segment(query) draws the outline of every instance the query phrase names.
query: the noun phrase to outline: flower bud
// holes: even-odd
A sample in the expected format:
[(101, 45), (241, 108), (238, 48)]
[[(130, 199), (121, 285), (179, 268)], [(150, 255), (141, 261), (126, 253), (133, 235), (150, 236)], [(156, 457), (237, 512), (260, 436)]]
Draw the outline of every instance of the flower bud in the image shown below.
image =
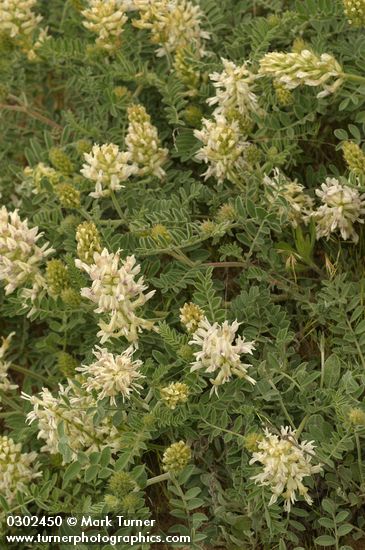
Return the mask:
[(342, 147), (344, 158), (349, 168), (353, 172), (358, 175), (365, 174), (365, 154), (360, 147), (360, 146), (353, 142), (349, 141), (343, 143)]
[(57, 147), (52, 147), (49, 152), (49, 159), (54, 168), (64, 174), (69, 174), (73, 173), (75, 169), (73, 163), (69, 157), (62, 149)]
[(79, 365), (78, 361), (70, 354), (64, 351), (60, 351), (57, 356), (57, 366), (60, 372), (67, 378), (75, 376), (76, 369)]
[(77, 228), (76, 232), (77, 250), (78, 258), (82, 261), (89, 264), (93, 263), (93, 257), (95, 252), (101, 252), (101, 247), (100, 236), (98, 230), (96, 226), (93, 222), (82, 222)]
[(136, 485), (135, 481), (133, 479), (130, 474), (126, 472), (121, 471), (119, 472), (114, 472), (109, 480), (108, 487), (109, 490), (116, 498), (121, 499), (135, 489)]
[(349, 411), (348, 416), (348, 418), (351, 424), (355, 426), (365, 426), (365, 413), (362, 409), (358, 408), (353, 408)]
[(191, 450), (189, 446), (183, 441), (178, 442), (173, 444), (166, 449), (163, 455), (163, 469), (168, 472), (175, 474), (179, 473), (186, 467), (189, 462), (191, 458)]
[(198, 327), (199, 323), (204, 317), (204, 312), (199, 306), (195, 304), (190, 302), (191, 303), (185, 303), (183, 307), (180, 310), (180, 320), (182, 324), (186, 327), (187, 331), (191, 333), (195, 332)]
[(58, 259), (53, 259), (47, 262), (46, 273), (46, 278), (48, 285), (49, 290), (51, 294), (58, 295), (60, 294), (62, 290), (68, 286), (69, 282), (68, 274), (66, 265), (62, 261)]
[(55, 192), (59, 200), (62, 207), (67, 208), (76, 208), (80, 207), (80, 192), (71, 185), (66, 183), (63, 183), (56, 186)]
[(189, 387), (184, 383), (176, 382), (168, 385), (160, 390), (161, 399), (170, 410), (174, 410), (179, 403), (183, 403), (187, 402), (189, 394)]

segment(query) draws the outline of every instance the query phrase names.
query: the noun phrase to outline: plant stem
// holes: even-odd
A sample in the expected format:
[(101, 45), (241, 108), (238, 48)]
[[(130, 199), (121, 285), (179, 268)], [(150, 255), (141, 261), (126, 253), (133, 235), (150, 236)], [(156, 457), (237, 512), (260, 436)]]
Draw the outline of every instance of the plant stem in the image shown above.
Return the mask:
[(299, 438), (299, 437), (305, 426), (310, 416), (308, 413), (307, 415), (305, 415), (300, 424), (297, 430), (295, 435), (298, 440)]
[(48, 384), (51, 379), (28, 369), (19, 365), (11, 364), (9, 368), (23, 374), (32, 378)]
[(113, 203), (115, 209), (119, 216), (121, 220), (125, 222), (125, 217), (122, 211), (115, 194), (114, 191), (111, 191), (110, 196)]
[(148, 479), (146, 483), (146, 487), (164, 481), (170, 480), (170, 474), (171, 473), (167, 472), (163, 474), (161, 474), (152, 478)]
[(33, 118), (34, 118), (43, 123), (59, 130), (63, 130), (62, 126), (50, 119), (41, 113), (31, 109), (22, 103), (20, 99), (12, 95), (7, 96), (18, 103), (16, 104), (18, 105), (0, 104), (0, 109), (21, 112)]
[(296, 429), (295, 425), (288, 412), (283, 400), (279, 391), (272, 380), (269, 379), (268, 381), (271, 386), (277, 393), (281, 407), (283, 411), (284, 415), (290, 424), (294, 431)]
[(342, 75), (341, 76), (347, 80), (358, 82), (365, 84), (365, 77), (359, 76), (361, 75), (357, 75), (346, 73), (342, 73)]
[(362, 486), (364, 482), (362, 470), (362, 462), (361, 447), (359, 435), (358, 433), (355, 433), (355, 437), (357, 450), (357, 457), (358, 461), (359, 473), (361, 484)]
[(7, 405), (15, 411), (24, 413), (23, 412), (22, 408), (10, 398), (5, 395), (4, 396), (4, 392), (0, 392), (0, 401)]

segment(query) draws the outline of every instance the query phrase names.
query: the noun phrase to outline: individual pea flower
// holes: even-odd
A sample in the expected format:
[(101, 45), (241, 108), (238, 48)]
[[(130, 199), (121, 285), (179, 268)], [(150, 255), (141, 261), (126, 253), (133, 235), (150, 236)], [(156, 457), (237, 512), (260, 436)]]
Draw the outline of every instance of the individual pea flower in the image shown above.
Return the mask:
[(87, 222), (87, 221), (78, 225), (76, 230), (77, 252), (78, 258), (83, 262), (90, 264), (93, 262), (94, 254), (96, 252), (101, 252), (102, 248), (101, 243), (99, 232), (94, 222)]
[(18, 288), (30, 283), (35, 289), (43, 285), (44, 280), (40, 272), (40, 268), (39, 264), (50, 254), (55, 251), (51, 248), (48, 248), (48, 243), (38, 246), (37, 241), (42, 237), (43, 233), (38, 233), (38, 227), (28, 228), (28, 220), (21, 220), (17, 210), (10, 213), (4, 205), (0, 210), (0, 280), (5, 281), (5, 293), (10, 294)]
[(97, 393), (97, 401), (106, 397), (110, 397), (110, 404), (116, 406), (115, 396), (121, 395), (124, 400), (130, 398), (130, 394), (134, 391), (138, 392), (142, 387), (137, 381), (145, 377), (139, 372), (143, 362), (139, 360), (133, 360), (132, 356), (135, 350), (133, 346), (131, 346), (119, 355), (114, 355), (106, 350), (97, 346), (93, 353), (97, 360), (93, 363), (89, 365), (83, 365), (76, 369), (88, 378), (83, 385), (88, 392), (95, 390)]
[(80, 207), (80, 191), (76, 189), (73, 185), (65, 183), (59, 183), (55, 188), (55, 193), (60, 202), (61, 206), (65, 208), (76, 208)]
[(24, 170), (24, 175), (32, 181), (33, 185), (33, 193), (36, 194), (41, 191), (41, 183), (43, 179), (46, 179), (53, 187), (57, 185), (60, 180), (61, 174), (55, 170), (51, 167), (41, 162), (34, 167), (33, 168), (28, 166)]
[(110, 254), (106, 248), (100, 253), (95, 252), (92, 266), (75, 259), (76, 266), (86, 272), (92, 281), (91, 288), (85, 288), (81, 289), (81, 295), (90, 300), (97, 305), (95, 313), (108, 315), (108, 322), (101, 320), (99, 324), (100, 330), (98, 334), (102, 343), (113, 337), (125, 336), (129, 342), (136, 342), (138, 338), (138, 333), (144, 329), (151, 330), (154, 323), (141, 318), (136, 315), (136, 311), (148, 301), (155, 294), (154, 290), (144, 294), (147, 287), (144, 283), (143, 277), (135, 280), (141, 269), (140, 265), (136, 264), (135, 256), (128, 256), (119, 268), (120, 258), (120, 251)]
[(320, 86), (325, 89), (317, 94), (317, 98), (323, 98), (333, 93), (342, 85), (343, 79), (343, 71), (341, 66), (334, 57), (328, 54), (323, 54), (318, 56), (309, 50), (305, 49), (300, 52), (270, 52), (263, 57), (260, 62), (259, 74), (263, 76), (271, 76), (278, 82), (282, 83), (289, 91), (301, 85), (313, 86), (314, 87)]
[(252, 365), (241, 363), (240, 354), (251, 354), (255, 348), (253, 342), (247, 342), (240, 336), (236, 337), (236, 333), (240, 324), (236, 320), (231, 324), (226, 321), (220, 326), (216, 321), (213, 325), (205, 318), (201, 320), (197, 329), (193, 334), (189, 345), (198, 347), (201, 349), (194, 353), (195, 359), (191, 367), (192, 372), (198, 370), (203, 369), (208, 373), (213, 373), (218, 372), (216, 378), (209, 381), (213, 384), (211, 395), (214, 391), (218, 396), (218, 387), (223, 384), (227, 383), (231, 378), (234, 375), (249, 382), (254, 385), (256, 381), (248, 375), (248, 368)]
[(321, 200), (323, 204), (315, 211), (311, 215), (315, 221), (316, 227), (317, 238), (325, 237), (328, 238), (334, 231), (339, 230), (341, 235), (344, 240), (351, 239), (356, 243), (359, 238), (354, 227), (355, 222), (364, 223), (363, 215), (365, 214), (365, 194), (360, 194), (357, 189), (342, 184), (335, 178), (326, 178), (326, 182), (321, 185), (321, 189), (316, 190), (316, 194)]
[(322, 468), (320, 464), (315, 465), (311, 464), (312, 458), (315, 457), (313, 441), (308, 442), (306, 441), (299, 443), (293, 430), (289, 427), (281, 427), (280, 431), (280, 435), (273, 434), (267, 429), (264, 430), (264, 438), (258, 442), (258, 451), (254, 452), (250, 464), (258, 462), (263, 466), (263, 471), (252, 478), (254, 481), (262, 486), (268, 486), (273, 493), (268, 505), (275, 504), (281, 495), (284, 499), (284, 510), (290, 513), (291, 507), (297, 499), (297, 491), (302, 496), (309, 505), (313, 503), (308, 494), (308, 488), (304, 486), (303, 479), (317, 473), (322, 472)]
[(191, 459), (191, 450), (189, 446), (183, 441), (179, 441), (169, 446), (164, 452), (162, 461), (164, 470), (173, 474), (179, 474), (187, 465)]
[(126, 14), (126, 7), (123, 0), (88, 0), (88, 4), (87, 9), (80, 11), (84, 18), (83, 25), (92, 32), (97, 35), (96, 42), (97, 46), (109, 52), (115, 50), (120, 44), (120, 38), (128, 18)]
[[(100, 422), (94, 423), (93, 414), (89, 412), (95, 409), (96, 403), (91, 394), (84, 391), (76, 379), (68, 379), (66, 385), (59, 384), (58, 393), (52, 394), (48, 388), (43, 388), (39, 395), (29, 395), (22, 392), (22, 398), (28, 401), (34, 406), (27, 416), (27, 420), (29, 424), (36, 422), (38, 427), (38, 438), (45, 440), (45, 445), (41, 448), (41, 452), (47, 452), (52, 455), (58, 455), (61, 436), (59, 429), (61, 422), (63, 427), (63, 438), (67, 439), (70, 456), (66, 462), (77, 462), (79, 450), (88, 454), (101, 451), (108, 446), (114, 454), (121, 449), (121, 440), (119, 432), (113, 424), (112, 414), (106, 414)], [(67, 458), (63, 458), (64, 465)]]
[(86, 178), (95, 182), (95, 191), (90, 193), (90, 196), (97, 198), (108, 196), (114, 191), (118, 191), (124, 186), (120, 183), (127, 180), (131, 176), (137, 172), (137, 168), (134, 164), (130, 164), (131, 156), (130, 152), (121, 152), (117, 145), (111, 143), (100, 146), (95, 144), (90, 153), (84, 153), (85, 162), (81, 170), (81, 174)]
[(8, 370), (11, 365), (12, 364), (4, 359), (4, 358), (8, 349), (10, 345), (11, 340), (15, 334), (15, 332), (11, 332), (6, 338), (2, 336), (2, 343), (0, 346), (0, 390), (6, 392), (17, 388), (17, 385), (11, 383), (8, 377)]
[(158, 135), (157, 128), (151, 124), (151, 118), (142, 105), (133, 105), (128, 108), (128, 119), (129, 123), (125, 140), (130, 160), (136, 168), (135, 171), (139, 176), (154, 175), (161, 179), (165, 176), (165, 172), (162, 167), (166, 163), (168, 150), (160, 147), (160, 141)]
[(61, 294), (62, 290), (68, 287), (69, 283), (69, 279), (67, 266), (59, 259), (53, 259), (47, 262), (46, 271), (46, 280), (48, 285), (48, 289), (51, 295), (57, 296)]
[(360, 146), (353, 142), (347, 141), (342, 144), (342, 149), (345, 160), (349, 168), (353, 172), (358, 175), (365, 175), (365, 154), (360, 147)]
[(229, 60), (222, 58), (223, 72), (215, 72), (209, 75), (216, 89), (216, 95), (208, 99), (207, 102), (210, 106), (217, 105), (213, 114), (222, 115), (228, 118), (231, 116), (237, 118), (238, 115), (246, 115), (252, 113), (259, 113), (262, 111), (259, 106), (257, 97), (252, 90), (255, 81), (257, 77), (249, 71), (246, 64), (239, 66)]
[(189, 303), (185, 303), (183, 307), (180, 310), (180, 319), (181, 323), (185, 326), (187, 331), (191, 333), (195, 332), (198, 327), (199, 323), (204, 317), (204, 311), (197, 305), (191, 302)]
[(133, 21), (133, 25), (138, 28), (150, 30), (151, 36), (151, 42), (159, 46), (156, 53), (160, 57), (176, 52), (177, 50), (188, 46), (192, 46), (198, 51), (201, 56), (204, 55), (203, 41), (209, 38), (210, 34), (200, 28), (203, 14), (199, 7), (186, 0), (176, 0), (172, 2), (169, 0), (134, 0), (134, 6), (139, 12), (141, 19)]
[(218, 115), (213, 120), (205, 119), (202, 120), (203, 126), (201, 130), (195, 129), (194, 132), (195, 137), (203, 144), (195, 156), (196, 160), (200, 160), (209, 165), (207, 171), (203, 174), (205, 178), (214, 177), (221, 184), (226, 178), (234, 183), (246, 167), (246, 163), (244, 159), (244, 151), (248, 143), (243, 140), (240, 130), (238, 122), (234, 120), (230, 122), (222, 115)]
[[(313, 201), (309, 196), (304, 193), (304, 186), (295, 181), (289, 180), (278, 168), (274, 168), (272, 177), (265, 175), (263, 182), (267, 196), (268, 205), (275, 208), (280, 216), (285, 215), (289, 223), (295, 228), (310, 215), (313, 205)], [(285, 204), (279, 199), (285, 199)]]
[(343, 0), (344, 10), (346, 16), (347, 16), (349, 24), (355, 26), (353, 27), (358, 27), (365, 26), (365, 0)]
[(0, 438), (0, 492), (2, 496), (10, 505), (16, 501), (17, 493), (25, 493), (30, 483), (43, 475), (38, 470), (40, 465), (36, 461), (38, 455), (35, 451), (28, 453), (23, 453), (21, 443), (15, 443), (13, 439), (3, 434)]
[(183, 403), (187, 402), (189, 394), (189, 387), (184, 383), (177, 382), (174, 382), (160, 389), (161, 399), (169, 409), (174, 410), (179, 403)]

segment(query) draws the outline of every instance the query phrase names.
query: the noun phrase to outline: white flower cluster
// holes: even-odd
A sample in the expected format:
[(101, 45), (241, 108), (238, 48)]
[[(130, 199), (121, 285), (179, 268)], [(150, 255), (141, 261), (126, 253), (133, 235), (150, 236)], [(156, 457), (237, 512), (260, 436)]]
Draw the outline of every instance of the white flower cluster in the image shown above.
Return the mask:
[(78, 268), (84, 270), (89, 276), (92, 282), (91, 288), (83, 288), (80, 293), (97, 305), (95, 312), (101, 314), (106, 314), (110, 315), (108, 323), (102, 320), (99, 324), (100, 330), (98, 334), (102, 344), (112, 337), (124, 336), (131, 342), (135, 342), (138, 338), (138, 333), (145, 329), (151, 330), (154, 324), (137, 316), (136, 311), (148, 301), (154, 294), (154, 290), (146, 294), (143, 292), (148, 288), (144, 284), (143, 277), (135, 280), (141, 269), (134, 256), (128, 256), (119, 268), (120, 258), (120, 251), (110, 254), (106, 248), (100, 253), (94, 253), (94, 262), (91, 266), (76, 259), (75, 263)]
[(7, 35), (19, 45), (23, 52), (27, 54), (28, 59), (32, 61), (37, 59), (37, 50), (41, 47), (45, 40), (49, 38), (47, 32), (49, 28), (41, 29), (39, 26), (40, 21), (43, 19), (41, 15), (37, 15), (32, 11), (38, 0), (2, 0), (0, 3), (0, 33)]
[(143, 361), (131, 359), (135, 349), (132, 345), (121, 354), (115, 356), (106, 349), (98, 347), (93, 352), (97, 361), (88, 366), (84, 365), (75, 369), (86, 375), (87, 379), (83, 386), (88, 392), (95, 390), (97, 393), (97, 401), (109, 396), (111, 405), (116, 405), (115, 397), (120, 394), (124, 399), (129, 398), (132, 391), (137, 391), (143, 387), (136, 382), (144, 377), (139, 371)]
[(128, 108), (129, 124), (125, 141), (127, 150), (122, 152), (117, 145), (113, 144), (94, 145), (90, 153), (84, 153), (85, 162), (80, 173), (86, 178), (95, 182), (95, 191), (90, 193), (91, 197), (98, 198), (108, 196), (111, 192), (118, 191), (123, 187), (122, 183), (134, 175), (154, 175), (161, 178), (165, 175), (162, 165), (166, 162), (168, 150), (161, 148), (157, 130), (151, 123), (151, 118), (142, 105), (134, 105)]
[[(308, 195), (304, 193), (304, 186), (295, 181), (290, 180), (276, 167), (272, 176), (265, 176), (263, 180), (268, 201), (270, 206), (274, 205), (280, 215), (286, 215), (289, 222), (294, 228), (310, 215), (313, 205), (313, 200)], [(287, 204), (285, 205), (280, 199), (285, 199)]]
[(142, 105), (133, 105), (128, 108), (128, 116), (129, 124), (125, 141), (130, 157), (132, 163), (137, 167), (136, 170), (139, 176), (154, 175), (160, 179), (164, 177), (165, 173), (161, 166), (167, 161), (168, 149), (160, 148), (160, 143), (158, 135), (157, 128), (151, 124), (151, 118)]
[(273, 494), (268, 505), (274, 504), (281, 495), (284, 499), (284, 509), (289, 512), (293, 503), (297, 500), (297, 492), (302, 496), (309, 505), (312, 501), (308, 494), (308, 488), (304, 486), (303, 479), (321, 471), (321, 465), (314, 465), (310, 463), (314, 455), (314, 447), (313, 442), (304, 441), (300, 443), (296, 440), (295, 432), (289, 427), (281, 427), (280, 436), (272, 434), (269, 430), (265, 429), (265, 437), (257, 442), (258, 451), (254, 452), (250, 464), (257, 462), (263, 465), (263, 472), (251, 478), (262, 486), (269, 486)]
[(212, 325), (205, 317), (200, 323), (193, 335), (189, 345), (198, 346), (201, 350), (194, 353), (196, 361), (192, 364), (191, 371), (203, 369), (208, 373), (217, 373), (216, 379), (209, 379), (213, 385), (211, 392), (218, 393), (218, 386), (223, 384), (229, 381), (233, 375), (246, 380), (253, 384), (257, 382), (247, 374), (248, 367), (252, 365), (241, 363), (240, 354), (252, 354), (254, 347), (254, 342), (245, 342), (245, 339), (239, 336), (235, 337), (240, 323), (234, 321), (231, 325), (226, 320), (221, 326), (216, 322)]
[(7, 436), (4, 435), (0, 437), (0, 493), (7, 501), (10, 504), (15, 501), (17, 493), (23, 493), (27, 490), (27, 486), (34, 480), (42, 475), (38, 470), (39, 466), (35, 461), (38, 456), (36, 452), (26, 453), (21, 453), (21, 444), (15, 442)]
[(10, 294), (16, 289), (28, 283), (32, 283), (34, 288), (44, 285), (44, 280), (40, 273), (39, 266), (41, 261), (54, 251), (48, 247), (48, 242), (39, 247), (36, 242), (41, 238), (43, 234), (38, 232), (38, 227), (29, 228), (27, 220), (22, 221), (19, 216), (17, 210), (9, 213), (4, 205), (0, 210), (0, 279), (6, 282), (5, 290), (6, 294)]
[(91, 395), (86, 393), (73, 381), (69, 380), (67, 386), (59, 385), (59, 392), (55, 397), (47, 388), (43, 388), (39, 395), (32, 396), (22, 393), (22, 397), (27, 400), (33, 405), (33, 410), (27, 414), (27, 421), (31, 423), (36, 421), (38, 425), (38, 439), (45, 439), (45, 445), (41, 448), (41, 452), (46, 452), (58, 455), (61, 435), (59, 429), (62, 422), (64, 436), (71, 452), (70, 461), (77, 461), (77, 452), (82, 451), (89, 454), (95, 451), (100, 451), (106, 447), (111, 448), (112, 452), (116, 452), (120, 449), (121, 443), (120, 435), (112, 422), (112, 416), (107, 415), (99, 422), (94, 424), (92, 410), (95, 409), (96, 403)]
[(205, 178), (214, 177), (221, 183), (225, 178), (235, 183), (247, 165), (244, 154), (249, 144), (245, 139), (251, 125), (251, 117), (252, 113), (260, 114), (262, 110), (259, 106), (257, 97), (252, 90), (256, 76), (248, 70), (246, 64), (239, 66), (226, 59), (222, 59), (223, 71), (210, 74), (210, 78), (214, 83), (216, 90), (216, 95), (207, 100), (208, 104), (215, 107), (212, 120), (202, 119), (202, 130), (194, 129), (194, 135), (203, 145), (196, 154), (195, 158), (209, 164), (209, 169), (204, 173)]
[(318, 56), (308, 50), (305, 49), (300, 52), (292, 52), (288, 53), (280, 52), (272, 52), (265, 55), (260, 62), (259, 74), (263, 76), (270, 76), (290, 90), (302, 85), (317, 87), (320, 86), (325, 89), (318, 93), (316, 97), (321, 98), (333, 93), (342, 85), (343, 79), (343, 69), (333, 56), (326, 54)]
[(200, 25), (203, 14), (199, 7), (186, 0), (134, 0), (134, 5), (140, 14), (140, 19), (132, 21), (135, 27), (149, 30), (151, 34), (151, 41), (159, 46), (157, 52), (157, 56), (164, 56), (191, 45), (204, 56), (203, 40), (209, 39), (209, 33), (201, 30)]
[(13, 38), (24, 35), (31, 35), (35, 30), (42, 19), (42, 16), (36, 14), (32, 11), (37, 3), (37, 0), (2, 0), (0, 4), (0, 32), (8, 35)]
[(110, 195), (111, 192), (120, 190), (123, 186), (121, 182), (125, 181), (132, 175), (136, 173), (136, 165), (130, 164), (131, 156), (129, 152), (121, 152), (117, 145), (111, 143), (100, 146), (95, 144), (90, 153), (84, 153), (84, 157), (86, 162), (81, 170), (81, 174), (86, 178), (95, 182), (95, 191), (90, 193), (91, 197), (98, 198)]
[(203, 126), (201, 130), (194, 130), (194, 135), (203, 145), (196, 154), (195, 158), (209, 165), (208, 168), (204, 174), (205, 178), (214, 177), (221, 183), (226, 179), (235, 182), (246, 165), (243, 154), (248, 144), (242, 137), (237, 120), (229, 121), (222, 115), (217, 115), (214, 120), (202, 119)]
[(11, 332), (6, 338), (2, 337), (2, 343), (0, 347), (0, 390), (6, 392), (17, 388), (18, 386), (15, 384), (11, 384), (10, 380), (9, 380), (7, 372), (10, 366), (9, 362), (4, 360), (4, 357), (10, 345), (10, 341), (15, 334), (15, 332)]
[(229, 60), (222, 58), (222, 63), (224, 68), (222, 72), (215, 72), (209, 75), (217, 91), (215, 96), (208, 99), (207, 102), (210, 105), (216, 105), (213, 115), (222, 115), (229, 119), (236, 118), (240, 115), (248, 115), (251, 113), (258, 113), (261, 111), (258, 103), (258, 99), (252, 89), (256, 76), (248, 70), (246, 64), (239, 66)]
[(81, 12), (85, 19), (83, 23), (86, 28), (92, 32), (98, 35), (96, 41), (96, 45), (106, 50), (110, 51), (116, 48), (119, 44), (120, 37), (124, 29), (123, 28), (128, 19), (126, 13), (128, 6), (123, 0), (88, 0), (88, 7)]
[(332, 232), (339, 230), (343, 240), (351, 239), (356, 243), (359, 237), (355, 230), (354, 225), (357, 222), (363, 224), (365, 211), (365, 194), (360, 194), (357, 189), (342, 184), (335, 178), (327, 178), (325, 183), (322, 184), (321, 189), (316, 190), (316, 194), (321, 200), (323, 204), (315, 211), (311, 215), (315, 221), (316, 225), (317, 238), (324, 237), (329, 237)]

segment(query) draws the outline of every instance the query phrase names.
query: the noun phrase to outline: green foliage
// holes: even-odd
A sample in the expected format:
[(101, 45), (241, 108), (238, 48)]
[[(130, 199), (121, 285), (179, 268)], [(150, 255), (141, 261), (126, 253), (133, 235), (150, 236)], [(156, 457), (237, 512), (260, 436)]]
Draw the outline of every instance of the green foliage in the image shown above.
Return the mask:
[[(52, 247), (48, 257), (33, 257), (22, 231), (12, 239), (5, 218), (0, 220), (0, 337), (16, 334), (0, 351), (1, 433), (21, 444), (23, 453), (35, 452), (42, 475), (14, 488), (2, 448), (0, 463), (1, 512), (34, 515), (121, 513), (128, 517), (156, 520), (155, 534), (189, 536), (191, 549), (268, 550), (360, 549), (365, 541), (364, 393), (365, 375), (364, 191), (365, 93), (365, 36), (363, 30), (348, 23), (342, 0), (193, 0), (201, 10), (200, 28), (211, 36), (195, 41), (192, 22), (185, 20), (179, 32), (188, 32), (188, 39), (174, 51), (175, 34), (160, 26), (152, 41), (150, 28), (137, 28), (138, 10), (126, 11), (127, 22), (119, 22), (109, 50), (96, 45), (97, 34), (83, 24), (87, 0), (38, 0), (33, 10), (44, 18), (28, 36), (10, 37), (4, 30), (0, 1), (0, 117), (1, 203), (38, 231), (37, 247)], [(239, 110), (230, 96), (224, 124), (236, 122), (243, 162), (231, 178), (228, 152), (222, 161), (224, 176), (205, 173), (218, 159), (216, 136), (209, 134), (210, 158), (201, 154), (206, 121), (215, 121), (217, 104), (206, 100), (224, 91), (210, 75), (222, 72), (224, 59), (247, 68), (253, 75), (249, 85), (241, 76), (244, 99), (254, 93), (258, 106), (248, 113)], [(303, 50), (333, 56), (341, 67), (341, 86), (328, 96), (317, 97), (324, 84), (305, 83), (279, 92), (285, 81), (259, 74), (262, 59), (270, 52), (299, 53)], [(276, 484), (255, 483), (253, 477), (264, 473), (262, 461), (250, 462), (261, 449), (266, 430), (319, 470), (301, 477), (289, 513), (282, 508), (290, 493), (287, 471), (282, 486), (276, 485), (277, 501), (270, 503)], [(128, 178), (121, 175), (123, 166), (103, 168), (103, 176), (116, 176), (121, 187), (110, 186), (102, 196), (95, 196), (95, 184), (109, 179), (91, 173), (93, 145), (114, 144), (122, 154), (131, 149), (130, 107), (141, 104), (151, 118), (135, 142), (146, 157)], [(77, 226), (93, 221), (107, 254), (120, 252), (120, 273), (100, 282), (78, 240)], [(319, 235), (318, 210), (322, 186), (329, 177), (352, 191), (351, 200), (339, 199), (327, 235)], [(191, 449), (191, 461), (178, 476), (164, 471), (163, 455), (166, 449), (179, 441)], [(97, 363), (103, 382), (85, 371), (100, 350), (125, 358), (131, 345), (133, 349), (128, 368)], [(290, 463), (282, 450), (271, 453), (271, 480), (291, 463), (295, 487), (298, 456)], [(43, 409), (21, 393), (39, 398), (43, 387), (54, 396), (41, 423), (31, 412)], [(164, 401), (160, 394), (175, 383), (183, 383), (189, 399)], [(118, 321), (135, 330), (101, 341), (100, 332)], [(182, 307), (190, 302), (202, 309), (205, 317), (194, 335), (199, 319), (184, 319)], [(276, 194), (275, 177), (283, 176), (287, 189)], [(37, 44), (39, 28), (48, 27), (49, 38)], [(296, 439), (279, 431), (286, 425), (296, 432)], [(183, 60), (187, 76), (177, 69), (177, 59)], [(303, 451), (304, 441), (314, 442), (312, 451)], [(14, 283), (14, 291), (6, 293), (4, 285)], [(161, 43), (170, 49), (155, 54)], [(163, 11), (163, 1), (150, 3)], [(72, 200), (59, 197), (67, 189)], [(14, 490), (13, 498), (6, 498), (8, 488)], [(155, 160), (166, 152), (166, 161)], [(78, 258), (90, 263), (80, 267)]]

